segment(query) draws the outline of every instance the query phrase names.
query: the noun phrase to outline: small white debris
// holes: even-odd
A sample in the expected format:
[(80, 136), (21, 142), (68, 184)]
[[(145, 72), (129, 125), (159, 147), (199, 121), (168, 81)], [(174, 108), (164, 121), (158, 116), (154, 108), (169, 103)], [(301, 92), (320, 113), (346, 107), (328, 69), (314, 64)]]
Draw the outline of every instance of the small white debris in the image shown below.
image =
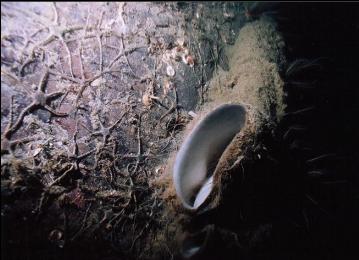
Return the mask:
[(189, 111), (188, 114), (193, 118), (197, 117), (197, 114), (195, 112), (191, 111)]
[(166, 71), (167, 71), (167, 75), (171, 77), (173, 77), (175, 75), (175, 71), (171, 65), (168, 65)]
[(178, 40), (176, 41), (179, 46), (184, 46), (185, 42), (184, 38), (178, 38), (180, 39), (176, 39)]
[(163, 172), (163, 166), (159, 166), (155, 168), (155, 173), (158, 174), (162, 174)]
[(163, 85), (163, 93), (165, 97), (169, 92), (172, 88), (173, 89), (174, 86), (173, 82), (172, 82), (169, 80), (165, 79)]
[(101, 77), (97, 79), (92, 82), (91, 85), (92, 86), (96, 87), (102, 85), (100, 84), (105, 84), (106, 82), (107, 81), (103, 78)]
[(36, 157), (34, 156), (37, 156), (42, 150), (42, 148), (36, 148), (34, 151), (33, 149), (32, 156)]

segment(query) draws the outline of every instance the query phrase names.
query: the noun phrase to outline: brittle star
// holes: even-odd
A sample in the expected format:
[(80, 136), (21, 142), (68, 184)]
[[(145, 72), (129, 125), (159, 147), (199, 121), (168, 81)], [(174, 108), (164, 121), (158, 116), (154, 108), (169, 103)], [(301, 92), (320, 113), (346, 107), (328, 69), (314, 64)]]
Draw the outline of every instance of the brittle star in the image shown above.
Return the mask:
[(39, 83), (37, 91), (32, 95), (32, 101), (28, 106), (23, 109), (14, 125), (7, 130), (4, 134), (5, 137), (9, 139), (12, 134), (18, 129), (27, 113), (31, 112), (36, 109), (44, 109), (48, 111), (52, 114), (58, 116), (66, 116), (69, 114), (65, 113), (61, 113), (56, 111), (48, 105), (49, 102), (54, 99), (64, 94), (63, 92), (57, 92), (46, 94), (45, 91), (45, 87), (48, 79), (49, 73), (47, 69), (44, 74)]
[(1, 137), (1, 154), (9, 153), (13, 154), (14, 150), (14, 148), (17, 144), (29, 142), (33, 140), (33, 138), (32, 137), (28, 137), (20, 139), (14, 140), (10, 140), (11, 135), (9, 133), (9, 129), (10, 129), (12, 125), (13, 115), (13, 96), (10, 97), (11, 101), (9, 115), (9, 121), (6, 127), (5, 128), (3, 135)]

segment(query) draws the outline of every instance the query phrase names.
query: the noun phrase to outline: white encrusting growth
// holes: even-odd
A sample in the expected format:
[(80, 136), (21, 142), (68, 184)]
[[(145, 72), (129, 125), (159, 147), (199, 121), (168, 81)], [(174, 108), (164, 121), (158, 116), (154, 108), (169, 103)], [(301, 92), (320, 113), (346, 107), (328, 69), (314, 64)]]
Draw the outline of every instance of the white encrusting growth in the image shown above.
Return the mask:
[(214, 169), (220, 157), (227, 146), (238, 132), (244, 127), (246, 116), (245, 108), (241, 105), (231, 104), (225, 104), (218, 107), (209, 113), (200, 121), (186, 138), (183, 143), (176, 157), (173, 174), (175, 188), (178, 195), (183, 204), (187, 209), (194, 210), (198, 209), (206, 200), (212, 190), (213, 175)]

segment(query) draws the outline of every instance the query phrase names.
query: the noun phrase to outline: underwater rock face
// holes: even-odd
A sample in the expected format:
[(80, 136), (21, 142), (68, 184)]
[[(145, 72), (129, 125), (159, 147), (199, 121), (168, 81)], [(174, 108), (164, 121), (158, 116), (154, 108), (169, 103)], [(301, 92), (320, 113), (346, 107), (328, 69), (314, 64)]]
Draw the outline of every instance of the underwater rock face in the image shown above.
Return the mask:
[[(359, 205), (357, 151), (359, 137), (358, 110), (358, 22), (359, 5), (310, 5), (275, 3), (280, 8), (273, 11), (273, 3), (225, 2), (47, 2), (1, 2), (1, 186), (2, 256), (14, 259), (169, 259), (181, 259), (180, 255), (196, 259), (292, 259), (306, 252), (314, 259), (327, 256), (331, 259), (345, 259), (349, 240), (356, 252), (358, 214), (353, 209)], [(191, 208), (186, 207), (176, 191), (173, 179), (173, 165), (176, 153), (198, 124), (224, 104), (239, 104), (245, 108), (245, 123), (224, 148), (202, 151), (196, 156), (213, 158), (199, 166), (201, 175), (188, 171), (184, 172), (189, 183), (199, 183), (196, 188), (185, 184), (176, 190), (187, 190)], [(217, 140), (196, 139), (211, 144), (228, 136), (222, 133), (220, 126), (211, 127), (218, 130)], [(287, 66), (287, 61), (298, 60)]]
[[(70, 250), (74, 258), (83, 252), (72, 244), (77, 243), (93, 250), (87, 256), (102, 259), (97, 254), (120, 253), (120, 258), (153, 259), (170, 258), (174, 249), (172, 231), (167, 229), (168, 217), (164, 212), (163, 187), (156, 186), (157, 178), (164, 176), (165, 161), (177, 146), (180, 132), (190, 119), (199, 102), (203, 102), (208, 89), (208, 82), (217, 66), (227, 67), (223, 48), (233, 42), (245, 17), (236, 15), (240, 6), (233, 3), (225, 5), (231, 9), (229, 17), (222, 4), (182, 3), (102, 2), (60, 2), (56, 3), (17, 2), (1, 2), (1, 158), (2, 212), (7, 229), (9, 254), (23, 258), (30, 254), (17, 249), (25, 240), (32, 242), (27, 246), (36, 259), (36, 249), (48, 244)], [(30, 236), (24, 237), (22, 232), (30, 226)]]

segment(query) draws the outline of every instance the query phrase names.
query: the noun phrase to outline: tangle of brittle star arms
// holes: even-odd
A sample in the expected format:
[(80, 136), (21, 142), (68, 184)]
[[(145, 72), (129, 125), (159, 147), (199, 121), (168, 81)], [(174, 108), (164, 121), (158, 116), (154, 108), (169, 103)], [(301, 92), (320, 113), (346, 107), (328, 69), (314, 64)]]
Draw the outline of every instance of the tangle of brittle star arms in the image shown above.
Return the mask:
[[(48, 188), (53, 186), (54, 185), (59, 183), (71, 172), (76, 171), (80, 171), (80, 161), (87, 157), (88, 156), (95, 151), (96, 151), (96, 149), (92, 149), (89, 151), (85, 153), (80, 155), (78, 146), (77, 142), (78, 126), (78, 122), (76, 122), (76, 130), (73, 136), (74, 147), (73, 150), (72, 154), (68, 155), (68, 160), (71, 162), (64, 164), (66, 165), (62, 168), (64, 169), (68, 168), (64, 173), (55, 180), (50, 184), (49, 183)], [(69, 164), (70, 166), (68, 169)]]
[[(76, 123), (76, 129), (73, 138), (74, 145), (73, 152), (67, 156), (69, 161), (70, 162), (64, 164), (66, 165), (59, 171), (62, 172), (63, 170), (63, 173), (53, 181), (49, 184), (45, 186), (40, 198), (38, 207), (37, 208), (34, 212), (38, 212), (37, 213), (38, 218), (42, 213), (43, 209), (45, 206), (45, 204), (49, 204), (48, 201), (50, 198), (49, 194), (54, 193), (54, 192), (50, 190), (55, 187), (55, 186), (59, 184), (71, 173), (80, 171), (80, 161), (89, 156), (93, 151), (94, 153), (95, 149), (93, 149), (81, 155), (79, 155), (79, 150), (77, 142), (78, 126), (78, 120)], [(61, 159), (58, 164), (61, 164)], [(61, 193), (56, 195), (59, 195), (63, 192), (59, 192)]]
[[(97, 167), (98, 163), (98, 157), (100, 153), (101, 149), (105, 147), (108, 139), (110, 137), (111, 133), (114, 129), (122, 120), (128, 112), (128, 110), (126, 110), (120, 118), (114, 122), (111, 126), (107, 127), (104, 126), (99, 115), (98, 114), (98, 118), (100, 123), (100, 130), (93, 132), (89, 135), (92, 137), (93, 136), (102, 136), (102, 141), (101, 145), (96, 148), (96, 154), (95, 163), (92, 169), (94, 169)], [(85, 125), (83, 125), (86, 130), (90, 132), (91, 132), (90, 128), (89, 130)]]
[[(49, 34), (46, 39), (40, 42), (36, 43), (31, 49), (27, 59), (24, 61), (19, 70), (20, 75), (23, 75), (24, 68), (29, 64), (33, 62), (35, 58), (35, 49), (44, 47), (52, 42), (56, 39), (59, 39), (64, 47), (68, 55), (69, 63), (69, 67), (71, 76), (73, 77), (72, 59), (72, 55), (66, 42), (65, 35), (66, 33), (70, 33), (74, 31), (82, 30), (84, 26), (77, 26), (67, 27), (60, 24), (56, 6), (53, 2), (54, 17), (52, 22), (48, 21), (49, 20), (38, 16), (28, 11), (17, 8), (11, 7), (16, 11), (20, 12), (36, 21), (44, 27), (40, 29), (31, 35), (30, 38), (35, 36), (37, 34), (42, 31), (46, 29), (48, 30)], [(25, 45), (26, 47), (29, 42), (33, 42), (33, 40), (29, 39)]]

